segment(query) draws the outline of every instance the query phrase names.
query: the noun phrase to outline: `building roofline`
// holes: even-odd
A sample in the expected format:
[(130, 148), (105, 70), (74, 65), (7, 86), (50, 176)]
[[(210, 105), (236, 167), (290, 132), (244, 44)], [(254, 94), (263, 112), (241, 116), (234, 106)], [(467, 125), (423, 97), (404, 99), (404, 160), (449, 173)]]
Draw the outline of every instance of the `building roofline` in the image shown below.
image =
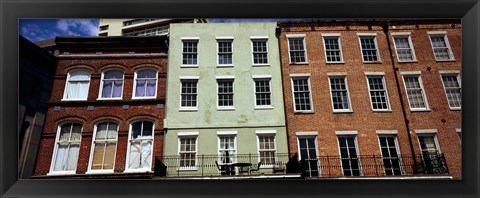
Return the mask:
[(461, 19), (450, 19), (452, 18), (444, 19), (428, 19), (418, 18), (416, 19), (337, 19), (318, 20), (298, 21), (282, 21), (277, 23), (279, 27), (300, 27), (323, 26), (341, 26), (350, 25), (354, 26), (355, 25), (385, 25), (386, 23), (398, 25), (405, 24), (405, 25), (414, 24), (461, 24)]

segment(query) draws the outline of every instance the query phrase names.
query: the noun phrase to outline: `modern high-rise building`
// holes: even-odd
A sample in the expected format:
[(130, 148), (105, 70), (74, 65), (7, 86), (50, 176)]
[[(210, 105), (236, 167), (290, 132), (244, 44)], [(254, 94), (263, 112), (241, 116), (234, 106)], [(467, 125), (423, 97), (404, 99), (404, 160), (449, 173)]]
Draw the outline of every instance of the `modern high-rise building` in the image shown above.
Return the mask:
[(168, 33), (170, 23), (207, 23), (207, 19), (156, 19), (151, 18), (147, 19), (100, 19), (99, 23), (99, 27), (98, 36), (144, 36), (165, 35), (169, 34)]

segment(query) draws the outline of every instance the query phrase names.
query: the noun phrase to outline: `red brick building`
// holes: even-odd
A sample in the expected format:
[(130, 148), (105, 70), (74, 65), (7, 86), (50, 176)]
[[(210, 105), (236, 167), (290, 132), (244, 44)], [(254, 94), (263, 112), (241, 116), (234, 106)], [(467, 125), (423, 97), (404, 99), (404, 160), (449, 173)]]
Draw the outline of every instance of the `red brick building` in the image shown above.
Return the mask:
[(167, 37), (151, 36), (153, 37), (57, 37), (56, 43), (60, 53), (51, 96), (49, 102), (45, 125), (41, 139), (34, 177), (50, 176), (98, 178), (107, 177), (149, 177), (153, 175), (155, 157), (163, 154), (163, 121), (165, 114), (166, 83), (167, 61)]
[[(286, 115), (290, 153), (297, 154), (306, 168), (305, 175), (313, 177), (414, 175), (433, 175), (441, 177), (452, 175), (455, 179), (461, 178), (461, 147), (455, 132), (461, 125), (459, 100), (455, 100), (460, 90), (459, 84), (455, 88), (455, 78), (459, 83), (460, 59), (460, 22), (451, 20), (377, 21), (355, 21), (279, 22), (279, 35)], [(426, 93), (429, 99), (427, 108), (410, 109), (403, 79), (409, 83), (408, 91), (413, 104), (422, 107), (419, 96)], [(454, 86), (450, 89), (453, 107), (449, 108), (446, 95), (440, 76), (449, 74), (444, 83)], [(424, 82), (421, 88), (416, 80), (417, 71), (421, 71)], [(438, 51), (438, 58), (447, 60), (436, 60), (431, 46)], [(435, 148), (432, 143), (440, 144), (442, 150)], [(418, 92), (422, 87), (425, 92)], [(449, 166), (444, 166), (445, 159)], [(449, 42), (450, 47), (444, 47)]]

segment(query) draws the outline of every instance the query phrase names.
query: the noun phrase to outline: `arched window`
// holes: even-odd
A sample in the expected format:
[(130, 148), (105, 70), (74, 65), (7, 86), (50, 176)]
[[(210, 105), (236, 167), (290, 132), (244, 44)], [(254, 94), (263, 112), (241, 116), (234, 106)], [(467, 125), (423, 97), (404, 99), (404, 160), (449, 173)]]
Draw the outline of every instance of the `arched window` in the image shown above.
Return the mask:
[(65, 89), (64, 98), (66, 100), (86, 100), (88, 96), (90, 77), (90, 72), (89, 72), (85, 70), (77, 70), (75, 71), (69, 72), (67, 75), (67, 81)]
[(100, 90), (100, 98), (105, 99), (118, 99), (122, 98), (123, 84), (123, 72), (119, 70), (110, 70), (102, 73), (102, 78)]
[(93, 136), (92, 149), (90, 157), (89, 173), (101, 172), (103, 173), (107, 172), (109, 173), (114, 171), (114, 164), (115, 160), (116, 148), (118, 137), (118, 124), (110, 121), (106, 121), (100, 123), (96, 125)]
[(81, 137), (82, 125), (77, 123), (70, 122), (62, 125), (58, 127), (55, 146), (52, 161), (50, 172), (49, 174), (75, 174), (78, 158), (80, 147)]
[(134, 85), (134, 90), (133, 98), (156, 98), (157, 84), (157, 73), (155, 70), (151, 69), (142, 69), (144, 70), (139, 70), (135, 72), (135, 76), (133, 77), (135, 78)]
[(126, 170), (129, 171), (133, 171), (137, 170), (146, 171), (150, 171), (152, 166), (153, 137), (154, 125), (151, 121), (138, 121), (131, 124), (130, 127), (127, 160), (126, 165), (127, 163)]

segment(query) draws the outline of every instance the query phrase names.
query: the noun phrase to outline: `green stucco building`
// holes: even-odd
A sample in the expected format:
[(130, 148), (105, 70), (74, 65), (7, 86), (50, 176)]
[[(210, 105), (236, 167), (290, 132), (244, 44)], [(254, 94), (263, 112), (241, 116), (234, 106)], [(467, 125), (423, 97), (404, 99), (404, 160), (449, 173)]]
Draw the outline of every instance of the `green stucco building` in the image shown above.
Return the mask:
[[(275, 164), (284, 163), (288, 160), (288, 145), (286, 131), (278, 42), (275, 32), (277, 23), (212, 23), (210, 24), (170, 24), (168, 81), (167, 86), (167, 109), (165, 123), (166, 130), (163, 163), (167, 165), (167, 175), (199, 175), (203, 176), (225, 174), (225, 166), (241, 162), (256, 165), (261, 161), (260, 172), (271, 172)], [(234, 167), (229, 174), (239, 174), (242, 168)]]

